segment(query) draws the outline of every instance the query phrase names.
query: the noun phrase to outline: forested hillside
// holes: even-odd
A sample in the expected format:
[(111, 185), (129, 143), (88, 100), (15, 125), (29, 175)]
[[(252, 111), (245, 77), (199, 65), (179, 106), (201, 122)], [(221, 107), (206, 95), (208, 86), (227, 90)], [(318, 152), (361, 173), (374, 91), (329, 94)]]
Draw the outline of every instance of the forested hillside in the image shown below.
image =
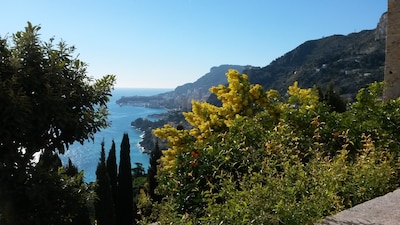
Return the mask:
[(377, 37), (376, 30), (367, 30), (347, 35), (336, 35), (316, 40), (308, 41), (274, 61), (268, 66), (261, 68), (254, 68), (243, 71), (248, 75), (251, 82), (260, 84), (266, 89), (272, 88), (284, 92), (289, 85), (296, 81), (303, 87), (311, 87), (316, 84), (324, 88), (330, 83), (334, 85), (335, 89), (343, 95), (350, 97), (355, 97), (356, 92), (367, 84), (376, 81), (382, 81), (385, 58), (385, 39)]
[(335, 90), (345, 97), (353, 99), (359, 89), (374, 81), (383, 81), (383, 75), (385, 59), (385, 49), (387, 14), (384, 13), (377, 25), (376, 29), (357, 32), (346, 35), (334, 35), (315, 40), (307, 41), (291, 51), (273, 61), (268, 65), (262, 68), (250, 68), (243, 72), (248, 75), (251, 82), (260, 84), (267, 90), (272, 88), (278, 90), (283, 94), (286, 90), (293, 82), (298, 81), (301, 87), (310, 87), (317, 85), (324, 89), (329, 85), (333, 85)]

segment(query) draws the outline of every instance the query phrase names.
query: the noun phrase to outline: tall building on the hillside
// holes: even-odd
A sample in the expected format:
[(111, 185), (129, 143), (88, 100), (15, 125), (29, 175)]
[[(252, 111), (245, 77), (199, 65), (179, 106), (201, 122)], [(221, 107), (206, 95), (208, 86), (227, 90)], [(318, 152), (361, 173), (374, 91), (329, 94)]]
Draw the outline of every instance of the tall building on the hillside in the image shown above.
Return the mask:
[(386, 57), (384, 78), (386, 87), (384, 93), (384, 100), (388, 100), (400, 97), (400, 0), (388, 0), (388, 14), (386, 44)]

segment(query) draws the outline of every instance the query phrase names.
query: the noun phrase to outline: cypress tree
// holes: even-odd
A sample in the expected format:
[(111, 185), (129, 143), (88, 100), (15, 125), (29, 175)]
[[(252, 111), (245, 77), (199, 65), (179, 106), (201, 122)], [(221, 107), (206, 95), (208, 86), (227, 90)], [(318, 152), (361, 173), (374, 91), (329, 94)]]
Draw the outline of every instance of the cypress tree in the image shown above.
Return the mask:
[(155, 189), (158, 185), (157, 178), (156, 180), (157, 171), (158, 161), (161, 157), (162, 156), (162, 152), (159, 147), (158, 140), (155, 145), (155, 148), (152, 152), (151, 150), (150, 159), (150, 166), (148, 172), (148, 181), (149, 187), (148, 192), (151, 199), (156, 202), (161, 202), (161, 196), (155, 194)]
[(120, 160), (118, 177), (117, 198), (117, 225), (131, 225), (133, 222), (133, 189), (131, 169), (130, 152), (130, 147), (129, 138), (127, 133), (125, 133), (122, 140), (121, 144), (120, 155)]
[(114, 140), (112, 141), (112, 145), (108, 155), (106, 164), (108, 173), (110, 179), (112, 194), (114, 205), (115, 209), (117, 205), (117, 182), (118, 184), (117, 177), (117, 172), (116, 153), (116, 148)]
[(105, 161), (105, 157), (104, 142), (102, 142), (101, 147), (101, 156), (96, 170), (97, 184), (95, 191), (98, 197), (95, 201), (94, 206), (95, 204), (95, 215), (98, 225), (114, 225), (115, 223), (114, 204), (113, 204), (111, 188), (110, 179), (108, 175)]
[(72, 162), (70, 158), (68, 160), (68, 166), (67, 164), (65, 174), (72, 177), (73, 176), (77, 175), (78, 173), (78, 169)]

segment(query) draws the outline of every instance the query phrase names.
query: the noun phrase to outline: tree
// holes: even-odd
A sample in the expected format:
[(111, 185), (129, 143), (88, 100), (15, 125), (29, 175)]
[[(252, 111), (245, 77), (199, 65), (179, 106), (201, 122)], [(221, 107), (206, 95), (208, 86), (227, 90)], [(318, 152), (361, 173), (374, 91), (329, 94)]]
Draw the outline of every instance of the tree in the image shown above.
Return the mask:
[[(381, 101), (383, 87), (381, 83), (374, 83), (360, 90), (357, 96), (357, 102), (350, 104), (344, 113), (335, 112), (326, 102), (320, 101), (317, 88), (301, 89), (296, 81), (289, 89), (284, 99), (269, 91), (264, 94), (264, 100), (258, 102), (248, 101), (256, 94), (245, 90), (252, 90), (244, 76), (238, 77), (230, 71), (228, 75), (228, 85), (210, 89), (217, 91), (217, 96), (222, 102), (222, 106), (216, 108), (207, 104), (197, 103), (193, 104), (192, 111), (185, 114), (187, 120), (192, 126), (190, 131), (175, 129), (170, 126), (155, 130), (156, 135), (167, 139), (169, 149), (163, 152), (175, 162), (169, 164), (163, 163), (158, 175), (159, 189), (165, 196), (150, 219), (161, 224), (234, 224), (240, 222), (246, 224), (312, 224), (321, 218), (393, 190), (398, 187), (399, 170), (400, 138), (398, 129), (400, 118), (400, 99), (385, 102)], [(230, 113), (236, 113), (233, 117)]]
[(68, 165), (66, 167), (66, 171), (65, 173), (70, 176), (72, 176), (70, 177), (74, 176), (78, 174), (78, 169), (72, 162), (70, 158), (68, 160)]
[(110, 179), (112, 193), (114, 208), (116, 208), (117, 194), (117, 182), (118, 184), (117, 177), (117, 172), (116, 155), (116, 148), (114, 140), (112, 141), (112, 145), (108, 155), (106, 163), (107, 169), (108, 174)]
[(97, 224), (102, 225), (111, 225), (115, 224), (114, 204), (113, 203), (111, 185), (107, 170), (105, 159), (104, 140), (101, 144), (101, 153), (100, 160), (97, 167), (96, 172), (96, 183), (97, 183), (95, 191), (97, 195), (97, 199), (95, 201), (95, 215)]
[(156, 178), (157, 174), (157, 168), (159, 164), (158, 161), (161, 157), (162, 156), (162, 152), (159, 147), (158, 140), (155, 145), (155, 147), (153, 151), (151, 151), (150, 158), (150, 166), (148, 170), (148, 185), (149, 183), (148, 191), (149, 195), (152, 200), (156, 202), (160, 202), (161, 200), (161, 196), (155, 193), (155, 190), (158, 184), (158, 182)]
[[(52, 172), (58, 170), (58, 168), (62, 166), (62, 164), (61, 160), (58, 155), (51, 151), (43, 151), (40, 155), (40, 156), (39, 160), (36, 166), (36, 168), (41, 168)], [(71, 163), (72, 165), (72, 162)]]
[(175, 166), (176, 160), (176, 155), (186, 150), (187, 144), (197, 141), (203, 141), (208, 139), (212, 134), (227, 130), (232, 124), (235, 119), (246, 116), (250, 116), (263, 109), (267, 106), (271, 106), (269, 110), (272, 110), (271, 114), (274, 118), (282, 111), (276, 107), (272, 107), (278, 96), (277, 90), (264, 91), (261, 85), (257, 84), (254, 85), (249, 82), (247, 75), (241, 74), (235, 70), (229, 70), (226, 74), (229, 85), (221, 85), (210, 88), (210, 91), (216, 95), (218, 99), (222, 102), (221, 107), (216, 106), (206, 102), (202, 102), (192, 101), (192, 111), (183, 113), (186, 120), (193, 128), (189, 131), (175, 128), (169, 125), (154, 130), (154, 134), (161, 139), (167, 139), (169, 148), (163, 152), (164, 156), (160, 160), (162, 170), (171, 172)]
[[(93, 196), (89, 194), (86, 190), (91, 188), (84, 182), (83, 177), (84, 172), (83, 171), (79, 172), (78, 167), (73, 164), (71, 160), (72, 159), (68, 159), (68, 163), (61, 171), (61, 177), (65, 177), (63, 178), (70, 181), (74, 180), (74, 181), (70, 182), (76, 186), (76, 188), (80, 188), (82, 187), (87, 188), (83, 192), (83, 193), (87, 192), (88, 193), (80, 197), (78, 194), (78, 200), (82, 201), (82, 204), (78, 205), (77, 212), (75, 218), (71, 221), (71, 225), (91, 225), (91, 216), (89, 212), (89, 208), (87, 207), (88, 203), (90, 204), (91, 201), (92, 203)], [(72, 201), (71, 200), (71, 204), (74, 204), (76, 202)], [(89, 199), (89, 203), (88, 200)]]
[(317, 86), (313, 87), (317, 89), (320, 101), (324, 101), (331, 109), (331, 110), (336, 112), (341, 113), (346, 111), (347, 107), (346, 103), (340, 95), (340, 94), (335, 91), (334, 91), (332, 82), (327, 86), (325, 93), (326, 94), (323, 94), (321, 89)]
[(118, 195), (117, 200), (117, 225), (131, 225), (133, 222), (133, 189), (131, 169), (130, 151), (130, 147), (129, 138), (127, 133), (125, 133), (122, 140), (121, 144), (120, 155), (120, 162), (119, 166), (117, 194)]
[(135, 161), (135, 165), (136, 165), (134, 169), (133, 167), (131, 171), (132, 171), (133, 180), (135, 178), (141, 177), (145, 175), (145, 171), (142, 163), (136, 162)]
[[(40, 151), (51, 153), (63, 153), (69, 145), (77, 141), (81, 143), (88, 139), (93, 139), (93, 135), (99, 130), (108, 126), (107, 118), (108, 112), (106, 107), (116, 76), (108, 75), (96, 80), (87, 76), (86, 71), (87, 65), (74, 56), (75, 47), (69, 46), (64, 42), (54, 43), (54, 38), (44, 43), (39, 38), (40, 26), (33, 26), (29, 21), (26, 30), (13, 34), (10, 47), (7, 39), (0, 38), (0, 151), (0, 211), (7, 224), (34, 224), (30, 218), (36, 218), (35, 213), (39, 211), (41, 206), (35, 210), (26, 209), (26, 200), (31, 198), (35, 193), (27, 190), (27, 183), (35, 182), (35, 167), (31, 160), (34, 154)], [(46, 216), (50, 222), (50, 217), (60, 217), (60, 215), (51, 214)], [(61, 213), (69, 214), (68, 209)], [(60, 189), (64, 185), (59, 185)]]
[(138, 212), (138, 204), (141, 191), (144, 192), (144, 189), (146, 184), (147, 178), (147, 174), (145, 174), (145, 170), (142, 163), (136, 162), (135, 163), (135, 167), (131, 169), (132, 175), (132, 186), (133, 206), (133, 219), (136, 221), (140, 220), (141, 216)]

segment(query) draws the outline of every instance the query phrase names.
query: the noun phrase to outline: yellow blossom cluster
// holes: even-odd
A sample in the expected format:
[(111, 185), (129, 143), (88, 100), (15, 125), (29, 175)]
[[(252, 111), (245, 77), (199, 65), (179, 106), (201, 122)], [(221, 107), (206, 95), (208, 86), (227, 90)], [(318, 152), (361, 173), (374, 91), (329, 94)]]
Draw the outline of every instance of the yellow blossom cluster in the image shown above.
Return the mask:
[(175, 128), (168, 124), (167, 123), (164, 127), (156, 129), (153, 131), (156, 136), (162, 139), (166, 139), (168, 143), (169, 147), (168, 149), (163, 151), (163, 156), (161, 159), (161, 166), (166, 170), (171, 170), (174, 166), (175, 164), (176, 154), (184, 149), (185, 145), (185, 139), (188, 135), (188, 131), (184, 130), (179, 130)]
[[(193, 127), (190, 131), (184, 130), (178, 130), (170, 125), (154, 130), (154, 134), (159, 138), (168, 140), (169, 149), (164, 151), (164, 157), (161, 158), (162, 166), (165, 170), (170, 170), (174, 167), (176, 155), (181, 152), (186, 150), (188, 146), (188, 141), (197, 141), (202, 142), (217, 132), (222, 132), (234, 124), (234, 120), (240, 117), (252, 116), (261, 111), (268, 111), (273, 118), (278, 119), (280, 113), (290, 105), (281, 103), (278, 91), (272, 90), (265, 92), (262, 86), (258, 84), (253, 85), (249, 81), (247, 75), (241, 74), (235, 70), (229, 70), (226, 74), (229, 85), (221, 85), (210, 88), (210, 91), (216, 95), (222, 102), (221, 108), (205, 102), (192, 101), (192, 111), (184, 113), (185, 118), (189, 124)], [(289, 87), (290, 104), (300, 104), (308, 107), (312, 107), (318, 103), (318, 96), (310, 89), (300, 89), (296, 81), (293, 86)]]
[(228, 84), (210, 88), (210, 91), (215, 94), (222, 103), (222, 107), (218, 107), (205, 102), (192, 101), (192, 111), (184, 113), (185, 118), (193, 128), (189, 131), (181, 131), (168, 125), (154, 131), (155, 135), (162, 139), (167, 139), (169, 145), (169, 149), (164, 151), (164, 156), (161, 161), (164, 169), (171, 169), (175, 162), (175, 157), (177, 153), (184, 150), (184, 142), (180, 140), (186, 139), (185, 135), (195, 138), (192, 140), (202, 141), (206, 139), (216, 132), (220, 132), (233, 124), (234, 119), (243, 116), (250, 116), (254, 115), (256, 111), (261, 111), (267, 106), (270, 100), (279, 97), (278, 91), (270, 91), (266, 93), (260, 84), (251, 85), (246, 74), (241, 74), (235, 70), (230, 70), (226, 73)]
[[(249, 81), (247, 75), (241, 74), (235, 70), (229, 70), (226, 75), (228, 82), (228, 86), (220, 85), (216, 87), (213, 87), (209, 90), (213, 93), (221, 100), (222, 104), (221, 110), (227, 120), (233, 120), (237, 115), (248, 116), (253, 115), (255, 109), (260, 109), (264, 107), (268, 104), (268, 98), (266, 98), (266, 94), (262, 86), (258, 84), (252, 85)], [(229, 125), (229, 121), (225, 122)]]
[(302, 89), (298, 87), (298, 83), (296, 80), (293, 85), (288, 88), (288, 93), (290, 96), (288, 102), (291, 104), (298, 104), (301, 106), (303, 106), (306, 110), (314, 108), (318, 102), (319, 98), (317, 93), (310, 88), (306, 89)]
[(183, 113), (187, 122), (194, 127), (190, 130), (190, 135), (197, 138), (197, 140), (203, 140), (207, 138), (211, 135), (213, 131), (218, 130), (223, 127), (223, 122), (221, 118), (220, 108), (209, 103), (203, 102), (192, 101), (192, 112), (187, 112)]

